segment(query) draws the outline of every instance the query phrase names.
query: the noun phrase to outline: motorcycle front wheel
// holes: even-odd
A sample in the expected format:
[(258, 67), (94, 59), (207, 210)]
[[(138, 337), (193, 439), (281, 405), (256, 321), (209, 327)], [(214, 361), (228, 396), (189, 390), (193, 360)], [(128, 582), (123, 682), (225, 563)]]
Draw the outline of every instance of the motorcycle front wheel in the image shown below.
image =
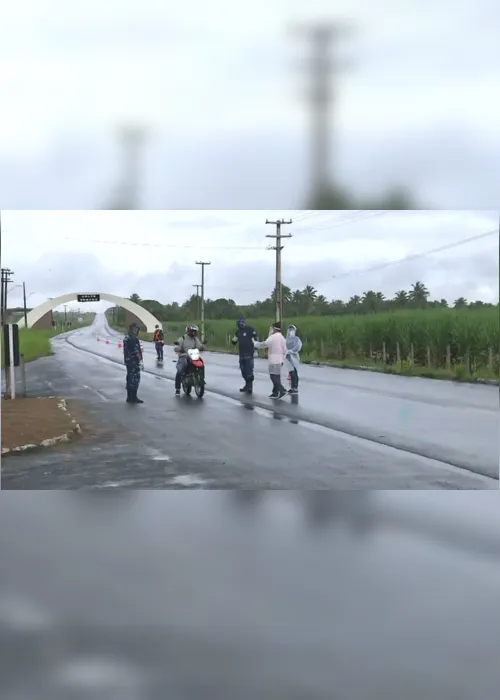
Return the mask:
[(205, 388), (204, 382), (200, 375), (195, 375), (194, 380), (194, 385), (196, 396), (201, 399), (202, 398), (204, 394)]

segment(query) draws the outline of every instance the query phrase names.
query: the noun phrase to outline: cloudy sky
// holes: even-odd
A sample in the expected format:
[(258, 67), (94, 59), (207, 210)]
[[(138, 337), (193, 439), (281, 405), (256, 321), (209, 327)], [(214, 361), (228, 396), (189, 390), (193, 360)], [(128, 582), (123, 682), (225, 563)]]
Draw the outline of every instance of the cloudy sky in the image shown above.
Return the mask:
[(495, 207), (500, 186), (500, 104), (497, 94), (500, 53), (500, 7), (497, 0), (381, 0), (377, 3), (357, 0), (253, 0), (249, 3), (226, 0), (173, 2), (169, 0), (88, 0), (84, 3), (69, 3), (65, 0), (22, 0), (4, 4), (0, 26), (0, 170), (1, 206), (11, 208), (106, 208), (125, 168), (115, 138), (117, 128), (132, 124), (148, 131), (140, 168), (141, 205), (145, 208), (286, 208), (303, 206), (310, 179), (309, 160), (310, 122), (305, 102), (312, 49), (306, 38), (290, 30), (302, 22), (345, 21), (350, 28), (334, 50), (340, 67), (335, 82), (335, 110), (330, 121), (332, 136), (332, 173), (358, 194), (372, 194), (392, 185), (405, 185), (417, 196), (419, 206), (428, 208)]
[[(2, 211), (2, 264), (15, 272), (14, 284), (26, 283), (30, 307), (64, 293), (109, 293), (127, 296), (135, 292), (145, 299), (152, 298), (164, 303), (182, 301), (197, 290), (192, 286), (200, 282), (201, 269), (195, 261), (208, 261), (212, 264), (206, 268), (206, 298), (229, 297), (241, 304), (268, 297), (274, 287), (275, 253), (266, 247), (275, 242), (265, 236), (275, 234), (275, 226), (265, 224), (266, 220), (292, 219), (292, 224), (282, 229), (293, 237), (284, 241), (283, 260), (283, 282), (294, 289), (310, 284), (327, 297), (345, 299), (371, 289), (383, 292), (388, 298), (418, 280), (427, 284), (433, 298), (454, 300), (461, 296), (471, 300), (498, 301), (499, 213), (492, 211), (394, 212), (236, 211), (227, 211), (113, 212), (103, 211), (47, 212)], [(492, 235), (445, 250), (367, 272), (371, 268), (483, 234), (488, 232)], [(20, 287), (12, 289), (9, 306), (22, 301)], [(101, 310), (110, 304), (86, 306), (90, 310)]]

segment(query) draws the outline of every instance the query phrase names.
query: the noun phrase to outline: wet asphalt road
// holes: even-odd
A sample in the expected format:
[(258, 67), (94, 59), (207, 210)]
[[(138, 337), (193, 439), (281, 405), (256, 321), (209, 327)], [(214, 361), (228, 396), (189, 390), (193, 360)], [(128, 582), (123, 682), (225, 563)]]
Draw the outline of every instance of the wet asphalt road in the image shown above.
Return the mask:
[(271, 493), (245, 502), (242, 491), (223, 493), (122, 492), (57, 494), (0, 494), (0, 672), (3, 698), (11, 699), (189, 700), (256, 700), (403, 700), (496, 700), (500, 684), (498, 592), (500, 588), (500, 511), (495, 493), (303, 493)]
[(458, 386), (451, 383), (391, 377), (329, 368), (303, 367), (299, 404), (293, 405), (288, 397), (276, 405), (268, 399), (269, 383), (265, 360), (258, 361), (255, 397), (244, 399), (238, 391), (241, 382), (236, 357), (206, 352), (208, 390), (203, 400), (173, 396), (174, 350), (166, 347), (164, 368), (156, 367), (154, 347), (145, 343), (145, 364), (140, 393), (146, 402), (142, 407), (124, 404), (124, 368), (118, 342), (122, 337), (108, 329), (101, 316), (92, 327), (54, 339), (55, 356), (28, 365), (30, 390), (38, 393), (58, 394), (77, 401), (85, 416), (81, 421), (88, 426), (84, 439), (68, 447), (7, 458), (2, 463), (2, 489), (141, 488), (388, 489), (498, 489), (498, 387)]

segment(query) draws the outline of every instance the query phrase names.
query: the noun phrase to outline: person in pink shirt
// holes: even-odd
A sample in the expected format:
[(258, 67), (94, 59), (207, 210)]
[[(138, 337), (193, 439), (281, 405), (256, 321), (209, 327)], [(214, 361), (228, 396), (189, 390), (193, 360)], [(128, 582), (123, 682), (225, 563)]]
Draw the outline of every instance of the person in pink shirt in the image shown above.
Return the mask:
[(276, 399), (281, 399), (288, 393), (281, 382), (281, 371), (287, 353), (286, 342), (281, 330), (280, 324), (274, 324), (267, 340), (259, 342), (254, 340), (254, 345), (256, 349), (266, 348), (268, 351), (269, 374), (273, 385), (273, 390), (269, 398)]

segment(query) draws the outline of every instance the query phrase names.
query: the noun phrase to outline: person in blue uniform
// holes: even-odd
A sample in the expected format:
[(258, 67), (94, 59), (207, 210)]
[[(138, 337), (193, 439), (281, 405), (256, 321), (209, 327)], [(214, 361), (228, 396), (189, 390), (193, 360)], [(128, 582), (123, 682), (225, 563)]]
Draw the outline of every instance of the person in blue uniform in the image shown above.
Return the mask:
[(127, 371), (126, 383), (127, 393), (127, 397), (126, 402), (131, 403), (140, 404), (144, 403), (137, 395), (141, 377), (141, 371), (143, 360), (142, 352), (140, 342), (138, 336), (140, 328), (137, 323), (132, 323), (129, 328), (129, 332), (125, 337), (123, 342), (124, 360)]
[(255, 352), (254, 341), (258, 340), (257, 334), (254, 328), (247, 325), (244, 318), (239, 318), (237, 322), (237, 330), (232, 340), (233, 345), (238, 344), (239, 354), (239, 363), (241, 374), (246, 384), (239, 391), (243, 393), (252, 394), (253, 390), (254, 374), (254, 356)]

